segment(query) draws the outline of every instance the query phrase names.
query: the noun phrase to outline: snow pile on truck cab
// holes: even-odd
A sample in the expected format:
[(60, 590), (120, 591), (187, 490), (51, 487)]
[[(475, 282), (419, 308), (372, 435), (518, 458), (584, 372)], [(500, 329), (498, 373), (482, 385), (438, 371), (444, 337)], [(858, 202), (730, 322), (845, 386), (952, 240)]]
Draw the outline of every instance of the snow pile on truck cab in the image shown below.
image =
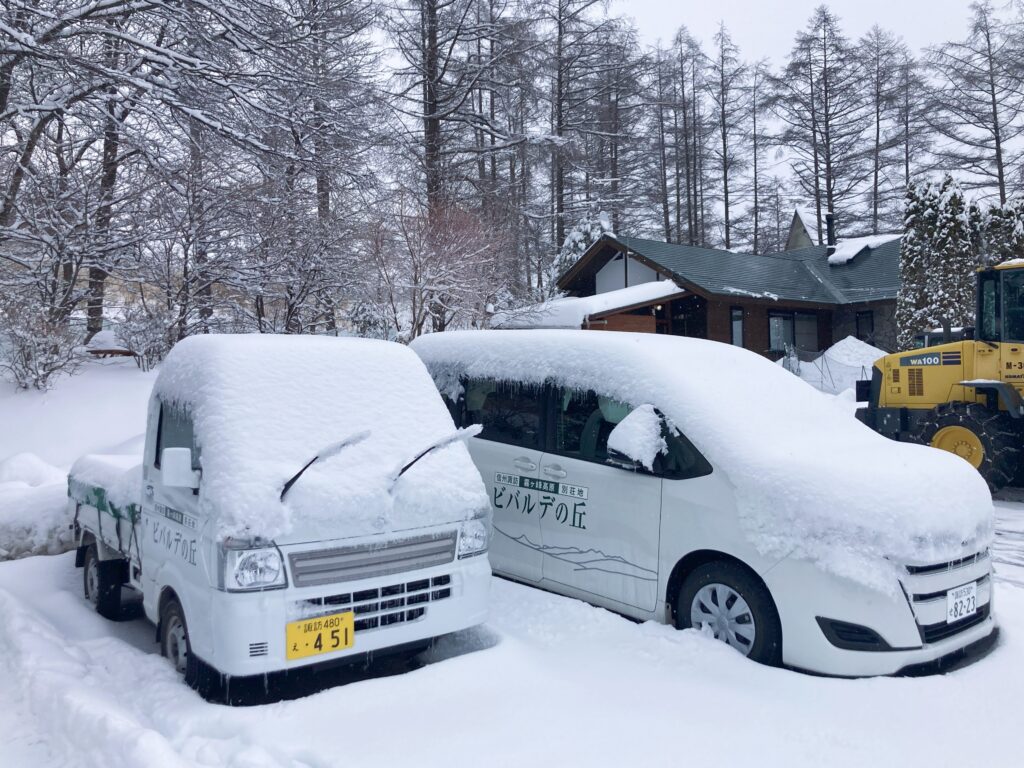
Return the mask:
[[(175, 346), (161, 367), (152, 395), (164, 403), (177, 405), (191, 415), (202, 468), (201, 512), (216, 515), (222, 536), (272, 538), (280, 542), (363, 535), (458, 521), (488, 507), (485, 489), (464, 445), (456, 444), (440, 449), (415, 464), (391, 489), (395, 472), (418, 452), (456, 429), (425, 368), (410, 349), (393, 343), (354, 338), (253, 335), (191, 337)], [(311, 466), (280, 501), (283, 485), (320, 451), (364, 431), (369, 437)]]
[(940, 563), (986, 547), (992, 539), (992, 502), (985, 483), (968, 463), (951, 454), (922, 446), (890, 442), (837, 408), (829, 397), (805, 385), (762, 356), (726, 344), (690, 338), (644, 334), (549, 330), (511, 331), (450, 332), (426, 336), (413, 343), (443, 391), (457, 396), (461, 377), (552, 383), (577, 388), (600, 387), (600, 393), (637, 406), (650, 403), (660, 410), (734, 485), (740, 519), (751, 542), (766, 556), (805, 558), (834, 573), (888, 592), (897, 587), (892, 570), (906, 563)]

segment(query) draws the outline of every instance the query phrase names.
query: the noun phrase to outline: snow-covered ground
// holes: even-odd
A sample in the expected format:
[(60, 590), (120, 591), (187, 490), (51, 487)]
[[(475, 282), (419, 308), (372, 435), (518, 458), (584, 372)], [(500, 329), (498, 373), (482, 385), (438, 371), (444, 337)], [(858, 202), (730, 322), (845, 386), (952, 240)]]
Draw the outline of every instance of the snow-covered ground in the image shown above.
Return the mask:
[[(395, 662), (329, 679), (343, 684), (297, 699), (247, 709), (207, 704), (177, 680), (169, 664), (158, 655), (152, 626), (140, 617), (112, 623), (98, 616), (82, 597), (81, 576), (71, 553), (33, 556), (0, 563), (0, 764), (1, 768), (219, 766), (238, 768), (431, 765), (605, 765), (914, 766), (1020, 766), (1018, 693), (1024, 687), (1024, 505), (1015, 500), (997, 503), (995, 610), (1003, 632), (998, 645), (985, 657), (945, 675), (841, 681), (762, 667), (697, 632), (636, 623), (586, 604), (498, 579), (493, 583), (491, 617), (486, 626), (446, 638), (408, 668)], [(0, 433), (0, 525), (14, 493), (47, 488), (56, 501), (67, 465), (81, 452), (112, 451), (142, 429), (150, 378), (131, 369), (89, 365), (80, 377), (62, 382), (48, 395), (0, 393), (0, 424), (16, 426)]]
[[(501, 580), (494, 580), (492, 617), (487, 626), (446, 639), (412, 671), (368, 677), (299, 699), (251, 708), (230, 708), (206, 703), (177, 681), (168, 663), (157, 655), (152, 629), (142, 618), (113, 624), (97, 616), (81, 597), (80, 575), (70, 554), (34, 557), (0, 564), (0, 740), (5, 768), (49, 766), (309, 766), (664, 765), (686, 762), (699, 765), (830, 766), (1019, 766), (1019, 693), (1024, 683), (1024, 569), (1010, 561), (1024, 557), (1020, 549), (998, 549), (996, 605), (1003, 632), (1000, 643), (988, 656), (946, 675), (840, 681), (762, 667), (694, 631), (679, 632), (662, 625), (638, 624), (579, 602)], [(1024, 528), (1024, 504), (1000, 504), (1001, 529)]]
[(0, 559), (60, 551), (71, 541), (66, 527), (70, 519), (66, 511), (67, 470), (80, 455), (88, 453), (120, 453), (135, 447), (131, 439), (145, 430), (146, 408), (155, 373), (142, 373), (129, 358), (87, 361), (79, 375), (58, 380), (53, 389), (47, 393), (17, 391), (13, 386), (0, 380)]

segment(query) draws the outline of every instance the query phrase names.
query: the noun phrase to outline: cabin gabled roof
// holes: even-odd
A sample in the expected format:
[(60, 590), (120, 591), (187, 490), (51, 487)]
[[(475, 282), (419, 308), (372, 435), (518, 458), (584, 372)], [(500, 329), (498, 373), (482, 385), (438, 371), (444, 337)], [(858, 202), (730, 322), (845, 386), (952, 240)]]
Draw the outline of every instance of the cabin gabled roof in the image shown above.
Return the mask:
[(899, 286), (899, 238), (874, 246), (867, 245), (843, 264), (830, 264), (826, 245), (764, 255), (755, 255), (610, 234), (602, 236), (558, 281), (558, 287), (574, 295), (588, 295), (593, 292), (594, 275), (620, 252), (646, 265), (682, 287), (705, 296), (748, 298), (825, 305), (838, 305), (895, 299)]

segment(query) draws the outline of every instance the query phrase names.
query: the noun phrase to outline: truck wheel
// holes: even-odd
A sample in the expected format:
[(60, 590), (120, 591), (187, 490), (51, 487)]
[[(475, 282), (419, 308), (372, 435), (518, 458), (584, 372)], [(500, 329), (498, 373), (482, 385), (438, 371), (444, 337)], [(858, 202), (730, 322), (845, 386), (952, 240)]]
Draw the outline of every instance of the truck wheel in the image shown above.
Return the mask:
[(1020, 468), (1022, 452), (1022, 432), (1007, 413), (990, 409), (979, 403), (950, 403), (940, 405), (923, 416), (911, 435), (913, 441), (948, 451), (960, 456), (977, 469), (994, 493), (1012, 482)]
[(121, 610), (121, 587), (122, 561), (118, 560), (103, 561), (99, 560), (97, 544), (93, 543), (88, 546), (84, 557), (83, 578), (84, 595), (93, 605), (100, 615), (113, 620), (119, 618)]
[(746, 568), (728, 561), (715, 561), (698, 566), (686, 577), (679, 592), (676, 607), (676, 624), (679, 629), (692, 628), (710, 631), (716, 639), (721, 640), (751, 659), (765, 664), (776, 665), (781, 663), (782, 638), (781, 625), (774, 603), (766, 587)]
[(191, 651), (186, 620), (183, 610), (177, 598), (170, 598), (161, 609), (160, 620), (160, 638), (161, 654), (173, 664), (176, 671), (189, 681), (192, 662)]

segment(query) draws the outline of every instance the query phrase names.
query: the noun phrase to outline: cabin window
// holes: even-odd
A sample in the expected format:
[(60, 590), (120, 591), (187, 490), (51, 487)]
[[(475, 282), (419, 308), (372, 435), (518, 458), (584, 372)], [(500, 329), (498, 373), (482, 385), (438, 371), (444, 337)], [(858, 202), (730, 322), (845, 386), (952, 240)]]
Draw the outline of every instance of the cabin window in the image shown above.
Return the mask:
[(769, 312), (769, 345), (770, 351), (779, 352), (794, 349), (799, 352), (816, 352), (818, 348), (818, 322), (816, 313), (798, 312)]
[(740, 347), (744, 347), (744, 328), (743, 330), (744, 316), (743, 309), (738, 307), (733, 307), (731, 310), (731, 344)]

